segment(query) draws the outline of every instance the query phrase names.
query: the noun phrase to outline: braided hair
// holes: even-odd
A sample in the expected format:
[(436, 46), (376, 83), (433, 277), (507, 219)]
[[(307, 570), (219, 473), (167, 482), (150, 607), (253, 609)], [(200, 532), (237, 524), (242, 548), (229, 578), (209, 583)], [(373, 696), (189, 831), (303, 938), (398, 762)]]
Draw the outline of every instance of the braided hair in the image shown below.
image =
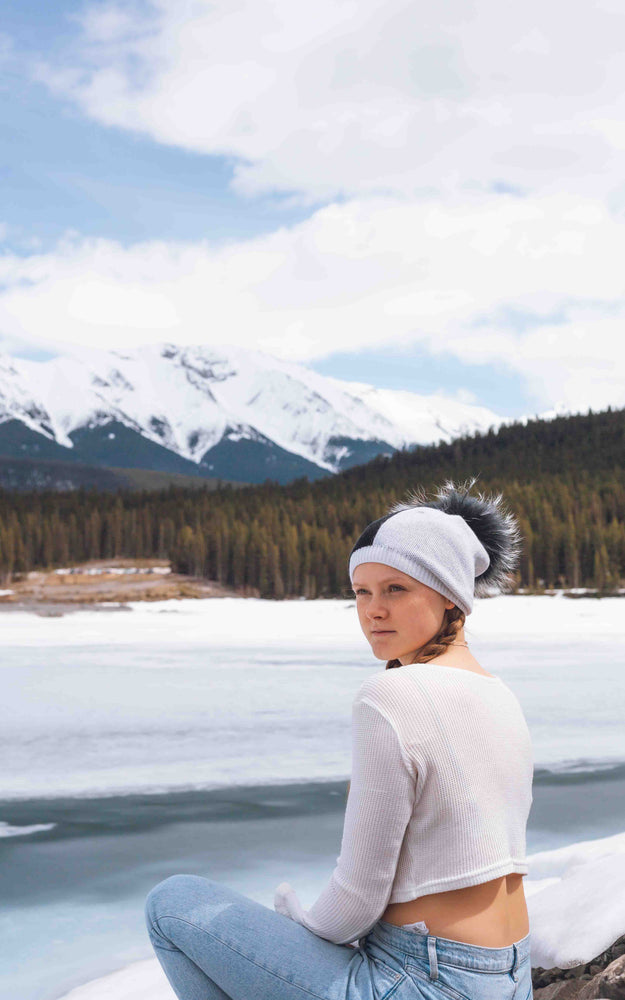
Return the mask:
[[(445, 652), (446, 648), (454, 641), (459, 630), (463, 627), (466, 617), (463, 611), (454, 605), (452, 609), (446, 609), (441, 627), (437, 634), (415, 652), (412, 663), (424, 663)], [(387, 661), (385, 670), (402, 666), (398, 658)]]

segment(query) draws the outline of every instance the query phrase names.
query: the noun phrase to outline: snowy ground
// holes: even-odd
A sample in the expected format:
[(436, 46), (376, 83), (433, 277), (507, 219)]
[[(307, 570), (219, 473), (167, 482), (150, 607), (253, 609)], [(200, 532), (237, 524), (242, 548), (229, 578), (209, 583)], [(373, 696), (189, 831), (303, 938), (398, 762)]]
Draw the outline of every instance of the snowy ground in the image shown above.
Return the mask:
[[(134, 614), (122, 610), (112, 629), (109, 616), (97, 610), (84, 610), (78, 620), (73, 616), (39, 618), (28, 611), (13, 611), (2, 619), (2, 645), (36, 646), (40, 644), (79, 645), (92, 641), (121, 644), (174, 639), (182, 644), (203, 641), (239, 646), (243, 643), (255, 645), (266, 641), (291, 647), (299, 643), (329, 645), (336, 643), (358, 647), (362, 656), (371, 658), (369, 647), (360, 630), (353, 600), (312, 600), (274, 601), (261, 599), (228, 597), (212, 600), (172, 600), (148, 603), (130, 602), (127, 606)], [(477, 600), (472, 614), (468, 617), (465, 632), (478, 640), (493, 637), (519, 637), (532, 641), (598, 636), (625, 636), (625, 598), (567, 598), (559, 594), (555, 596), (509, 595)]]
[[(625, 931), (625, 833), (612, 837), (528, 856), (529, 874), (525, 881), (531, 931), (532, 966), (545, 968), (574, 966), (588, 961), (603, 951)], [(62, 1000), (172, 1000), (175, 996), (156, 958), (131, 965), (69, 992)]]

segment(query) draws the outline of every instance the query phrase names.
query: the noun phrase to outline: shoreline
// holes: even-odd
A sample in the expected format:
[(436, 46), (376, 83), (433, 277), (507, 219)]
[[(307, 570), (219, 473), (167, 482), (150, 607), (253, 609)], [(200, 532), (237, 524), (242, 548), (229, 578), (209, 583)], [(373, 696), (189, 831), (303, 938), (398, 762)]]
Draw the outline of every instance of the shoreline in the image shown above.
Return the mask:
[[(135, 792), (97, 795), (18, 798), (0, 798), (0, 815), (13, 826), (29, 826), (39, 823), (44, 814), (46, 822), (55, 823), (54, 828), (18, 837), (3, 838), (0, 842), (44, 842), (69, 838), (97, 836), (106, 831), (117, 834), (143, 831), (156, 828), (172, 822), (220, 822), (225, 816), (234, 821), (293, 816), (308, 812), (316, 814), (336, 811), (336, 796), (346, 799), (348, 778), (338, 780), (333, 778), (326, 781), (290, 781), (200, 789), (164, 790), (160, 792)], [(98, 825), (94, 826), (93, 817), (98, 812)]]
[[(108, 799), (112, 804), (121, 803), (131, 798), (138, 801), (145, 800), (145, 804), (160, 801), (165, 797), (175, 798), (183, 808), (188, 804), (193, 806), (208, 796), (217, 798), (222, 794), (227, 796), (229, 802), (247, 799), (251, 795), (257, 794), (259, 789), (278, 794), (286, 789), (297, 791), (317, 786), (321, 789), (333, 784), (338, 785), (349, 780), (347, 775), (343, 777), (313, 777), (261, 779), (257, 782), (249, 782), (238, 785), (226, 784), (184, 786), (140, 787), (121, 790), (113, 788), (99, 792), (92, 790), (81, 793), (53, 792), (49, 795), (25, 795), (18, 797), (4, 796), (0, 788), (0, 810), (30, 803), (36, 808), (52, 803), (67, 805), (80, 802), (93, 803)], [(552, 797), (557, 793), (556, 788), (599, 783), (622, 783), (624, 792), (622, 800), (625, 804), (625, 757), (588, 758), (580, 757), (552, 764), (535, 761), (533, 785), (550, 787)]]
[[(0, 612), (30, 612), (42, 617), (58, 617), (81, 610), (107, 611), (130, 610), (129, 604), (189, 599), (196, 600), (231, 597), (242, 598), (260, 598), (259, 590), (246, 586), (233, 588), (213, 580), (173, 573), (168, 559), (114, 557), (107, 560), (92, 560), (66, 567), (29, 571), (4, 584), (0, 590)], [(589, 598), (599, 600), (603, 597), (625, 597), (625, 587), (610, 593), (600, 593), (594, 588), (563, 588), (532, 592), (522, 588), (505, 596), (526, 596), (564, 597), (574, 600)], [(286, 602), (304, 600), (303, 596), (296, 595), (283, 598)], [(351, 599), (351, 597), (334, 597), (327, 600)]]

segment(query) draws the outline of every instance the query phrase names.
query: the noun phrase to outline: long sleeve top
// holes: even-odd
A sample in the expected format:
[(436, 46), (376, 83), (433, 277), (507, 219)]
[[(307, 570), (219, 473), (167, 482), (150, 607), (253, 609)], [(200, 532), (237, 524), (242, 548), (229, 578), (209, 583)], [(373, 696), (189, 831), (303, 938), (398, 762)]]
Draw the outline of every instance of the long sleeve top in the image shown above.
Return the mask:
[(529, 731), (518, 698), (502, 680), (458, 668), (425, 662), (377, 672), (362, 683), (352, 704), (352, 777), (345, 814), (340, 854), (330, 879), (311, 909), (304, 910), (289, 882), (276, 888), (274, 907), (323, 938), (341, 945), (356, 941), (371, 930), (389, 904), (484, 882), (511, 872), (526, 874), (525, 839), (527, 819), (532, 800), (533, 758)]

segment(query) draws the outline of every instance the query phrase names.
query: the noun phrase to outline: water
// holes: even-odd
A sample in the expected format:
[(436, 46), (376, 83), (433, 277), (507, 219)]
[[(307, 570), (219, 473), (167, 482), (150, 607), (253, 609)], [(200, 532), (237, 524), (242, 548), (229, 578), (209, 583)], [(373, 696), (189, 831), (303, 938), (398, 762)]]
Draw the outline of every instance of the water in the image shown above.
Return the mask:
[[(133, 961), (152, 957), (143, 922), (143, 900), (156, 881), (181, 870), (221, 880), (270, 907), (277, 883), (290, 880), (308, 907), (325, 885), (338, 856), (349, 768), (351, 699), (362, 680), (385, 665), (373, 659), (354, 621), (353, 603), (343, 602), (214, 601), (137, 607), (132, 613), (83, 612), (52, 620), (23, 615), (3, 616), (5, 642), (0, 669), (3, 687), (0, 794), (0, 840), (2, 888), (0, 998), (54, 1000), (74, 986)], [(534, 800), (528, 830), (528, 853), (625, 830), (625, 749), (621, 724), (625, 679), (615, 616), (624, 604), (590, 601), (553, 602), (544, 616), (544, 598), (510, 598), (481, 602), (470, 620), (469, 641), (484, 668), (505, 680), (521, 701), (533, 739), (535, 766)], [(609, 612), (613, 634), (596, 639)]]

